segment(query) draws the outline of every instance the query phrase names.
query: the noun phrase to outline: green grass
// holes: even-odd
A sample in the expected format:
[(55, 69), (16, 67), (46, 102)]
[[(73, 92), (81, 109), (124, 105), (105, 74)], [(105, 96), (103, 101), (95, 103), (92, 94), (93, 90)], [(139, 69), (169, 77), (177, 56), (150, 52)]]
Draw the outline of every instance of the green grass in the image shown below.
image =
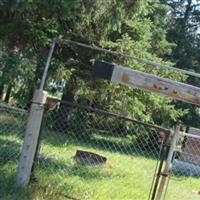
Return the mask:
[[(151, 184), (154, 171), (156, 164), (156, 159), (142, 155), (120, 151), (117, 149), (110, 150), (106, 147), (94, 143), (68, 140), (65, 136), (57, 134), (51, 133), (43, 139), (40, 158), (36, 165), (35, 172), (36, 182), (32, 182), (28, 187), (21, 189), (13, 187), (14, 183), (16, 168), (22, 140), (19, 136), (21, 128), (16, 130), (20, 131), (15, 133), (11, 127), (10, 132), (6, 132), (0, 120), (0, 200), (23, 200), (70, 199), (71, 197), (83, 200), (133, 200), (131, 199), (142, 200), (147, 199)], [(200, 199), (196, 192), (200, 190), (200, 180), (197, 178), (189, 178), (181, 177), (180, 180), (171, 180), (166, 200), (196, 200)], [(73, 157), (77, 149), (91, 151), (108, 157), (108, 163), (102, 166), (89, 166), (76, 162)], [(106, 140), (114, 142), (120, 143), (120, 138), (96, 136), (96, 141)], [(17, 125), (11, 122), (10, 126)], [(121, 141), (125, 144), (124, 138)]]
[[(43, 155), (47, 155), (46, 159), (42, 160), (36, 170), (36, 175), (40, 184), (47, 184), (58, 191), (82, 199), (121, 199), (130, 199), (134, 197), (138, 199), (144, 199), (148, 194), (156, 161), (143, 157), (123, 155), (119, 153), (100, 150), (78, 144), (74, 142), (67, 142), (59, 145), (55, 145), (55, 140), (60, 140), (55, 137), (53, 137), (44, 142), (42, 150)], [(73, 158), (77, 149), (86, 150), (98, 153), (107, 157), (109, 161), (105, 166), (86, 166), (76, 162)], [(49, 179), (44, 181), (43, 177), (44, 172)], [(54, 144), (52, 145), (48, 143), (52, 140), (54, 140)], [(48, 155), (51, 151), (52, 155)]]

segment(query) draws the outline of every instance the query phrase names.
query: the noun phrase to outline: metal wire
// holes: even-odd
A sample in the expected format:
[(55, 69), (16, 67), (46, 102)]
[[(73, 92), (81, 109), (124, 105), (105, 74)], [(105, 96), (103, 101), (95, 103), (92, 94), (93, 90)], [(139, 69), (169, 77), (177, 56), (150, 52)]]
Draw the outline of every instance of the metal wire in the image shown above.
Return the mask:
[[(150, 128), (154, 128), (160, 131), (163, 131), (165, 133), (169, 133), (170, 131), (169, 129), (158, 126), (154, 124), (147, 123), (131, 118), (121, 115), (113, 113), (103, 110), (97, 109), (98, 108), (93, 108), (89, 106), (80, 105), (80, 104), (73, 102), (72, 102), (61, 100), (53, 99), (58, 103), (65, 104), (67, 106), (83, 109), (84, 111), (84, 109), (92, 112), (98, 113), (103, 115), (108, 116), (114, 117), (122, 120), (128, 121), (142, 125), (144, 125), (146, 127)], [(52, 99), (54, 98), (49, 98)]]
[(195, 72), (193, 72), (186, 70), (178, 68), (176, 68), (170, 65), (166, 64), (159, 63), (154, 61), (143, 58), (138, 58), (138, 57), (127, 54), (126, 54), (119, 52), (110, 50), (93, 45), (90, 45), (86, 44), (71, 40), (63, 39), (64, 43), (69, 44), (75, 45), (90, 49), (106, 53), (116, 56), (118, 56), (133, 60), (135, 60), (142, 63), (156, 67), (163, 68), (164, 68), (175, 71), (180, 72), (184, 74), (200, 78), (200, 74)]

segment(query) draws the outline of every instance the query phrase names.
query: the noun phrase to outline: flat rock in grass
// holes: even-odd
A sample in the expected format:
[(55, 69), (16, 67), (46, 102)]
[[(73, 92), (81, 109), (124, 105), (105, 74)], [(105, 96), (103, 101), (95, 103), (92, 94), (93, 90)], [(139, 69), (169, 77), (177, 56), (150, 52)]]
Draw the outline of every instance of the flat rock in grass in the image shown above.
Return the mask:
[(101, 155), (91, 152), (79, 150), (77, 150), (74, 158), (76, 158), (74, 159), (82, 163), (90, 165), (96, 165), (105, 164), (107, 162), (107, 158)]

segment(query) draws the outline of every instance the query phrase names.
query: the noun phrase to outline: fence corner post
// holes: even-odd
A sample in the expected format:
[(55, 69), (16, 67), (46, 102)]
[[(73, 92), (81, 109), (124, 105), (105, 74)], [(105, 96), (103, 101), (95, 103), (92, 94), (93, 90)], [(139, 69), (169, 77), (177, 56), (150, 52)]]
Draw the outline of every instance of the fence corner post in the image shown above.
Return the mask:
[(29, 183), (33, 164), (35, 155), (37, 150), (37, 145), (39, 141), (39, 134), (43, 116), (44, 110), (44, 105), (46, 102), (47, 94), (48, 93), (42, 90), (35, 90), (31, 106), (27, 124), (25, 134), (24, 140), (18, 165), (16, 177), (16, 186), (25, 186)]

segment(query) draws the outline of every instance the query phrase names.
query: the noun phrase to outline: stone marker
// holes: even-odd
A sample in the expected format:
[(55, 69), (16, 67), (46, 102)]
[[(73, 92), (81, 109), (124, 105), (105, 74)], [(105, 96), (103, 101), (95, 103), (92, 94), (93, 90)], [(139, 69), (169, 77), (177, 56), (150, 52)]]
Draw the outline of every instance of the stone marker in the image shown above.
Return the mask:
[(92, 152), (85, 151), (79, 150), (77, 150), (74, 158), (76, 158), (74, 159), (82, 163), (90, 165), (94, 165), (105, 164), (107, 162), (107, 158), (105, 157)]

